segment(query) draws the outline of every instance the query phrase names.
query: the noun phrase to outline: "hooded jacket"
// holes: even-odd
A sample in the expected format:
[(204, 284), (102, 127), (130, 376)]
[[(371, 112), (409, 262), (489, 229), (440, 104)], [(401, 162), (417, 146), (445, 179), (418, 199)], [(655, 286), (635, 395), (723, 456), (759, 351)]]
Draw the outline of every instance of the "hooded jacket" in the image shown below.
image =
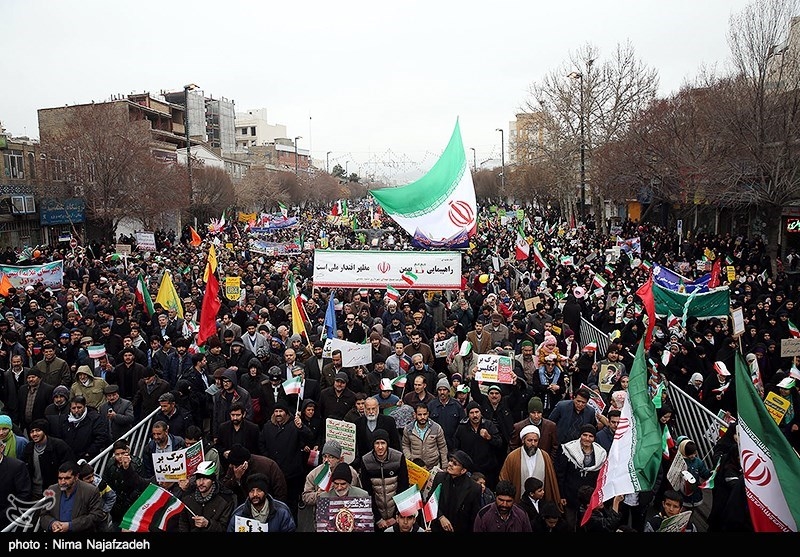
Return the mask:
[(222, 373), (222, 378), (230, 380), (233, 386), (233, 392), (229, 393), (223, 389), (213, 395), (212, 412), (212, 437), (216, 437), (219, 425), (224, 422), (230, 420), (230, 408), (233, 402), (240, 402), (243, 406), (245, 410), (245, 419), (253, 421), (253, 411), (250, 393), (245, 388), (238, 386), (237, 371), (229, 368)]

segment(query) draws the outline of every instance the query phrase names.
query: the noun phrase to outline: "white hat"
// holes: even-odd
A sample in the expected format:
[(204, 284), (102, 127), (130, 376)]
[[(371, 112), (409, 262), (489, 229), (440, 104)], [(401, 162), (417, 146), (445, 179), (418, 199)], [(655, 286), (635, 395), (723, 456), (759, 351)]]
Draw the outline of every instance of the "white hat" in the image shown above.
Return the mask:
[(704, 378), (703, 379), (703, 375), (698, 372), (696, 372), (692, 374), (690, 378), (690, 382), (695, 383), (693, 382), (698, 381), (702, 382)]
[(460, 348), (459, 355), (463, 357), (468, 355), (472, 349), (472, 346), (470, 342), (465, 340), (466, 341), (463, 341)]
[(380, 390), (383, 391), (391, 391), (393, 390), (392, 381), (391, 379), (386, 378), (382, 378), (380, 382)]
[(535, 433), (540, 438), (540, 431), (538, 427), (534, 425), (530, 424), (522, 428), (520, 432), (520, 441), (524, 440), (525, 436), (530, 433)]
[(729, 376), (731, 375), (727, 368), (726, 364), (724, 362), (720, 361), (716, 361), (713, 366), (717, 374), (724, 376)]
[(794, 387), (795, 385), (795, 380), (791, 377), (786, 377), (780, 381), (777, 385), (777, 387), (781, 388), (790, 389)]

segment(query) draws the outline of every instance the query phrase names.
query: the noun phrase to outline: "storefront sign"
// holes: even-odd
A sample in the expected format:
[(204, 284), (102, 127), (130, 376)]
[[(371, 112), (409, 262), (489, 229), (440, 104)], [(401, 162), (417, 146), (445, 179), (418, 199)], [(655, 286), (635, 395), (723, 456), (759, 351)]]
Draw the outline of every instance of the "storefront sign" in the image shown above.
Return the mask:
[(791, 218), (787, 219), (786, 230), (788, 233), (796, 233), (800, 232), (800, 218)]

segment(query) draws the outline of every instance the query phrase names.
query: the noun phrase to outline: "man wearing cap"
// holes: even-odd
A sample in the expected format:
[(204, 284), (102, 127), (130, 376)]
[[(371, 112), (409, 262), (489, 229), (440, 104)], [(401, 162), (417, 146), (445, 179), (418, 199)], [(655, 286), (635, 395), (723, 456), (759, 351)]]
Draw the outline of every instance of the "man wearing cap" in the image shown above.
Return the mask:
[(211, 433), (211, 437), (215, 439), (220, 424), (229, 419), (229, 414), (231, 406), (234, 402), (239, 402), (245, 410), (245, 418), (251, 421), (253, 420), (252, 398), (249, 392), (238, 384), (238, 371), (232, 368), (228, 368), (221, 373), (221, 389), (212, 395)]
[(227, 458), (228, 466), (226, 471), (221, 476), (221, 483), (234, 493), (237, 501), (245, 501), (247, 496), (246, 490), (247, 479), (250, 475), (258, 473), (262, 474), (267, 478), (269, 493), (279, 500), (288, 502), (288, 494), (285, 476), (277, 462), (269, 457), (253, 453), (242, 445), (234, 444), (228, 453)]
[(475, 518), (481, 507), (481, 488), (478, 483), (472, 480), (469, 474), (474, 468), (473, 459), (464, 451), (455, 449), (448, 457), (446, 469), (436, 474), (432, 482), (431, 493), (441, 484), (441, 489), (438, 501), (438, 513), (431, 522), (431, 531), (436, 532), (450, 532), (461, 533), (472, 532)]
[[(524, 488), (525, 480), (530, 477), (536, 477), (544, 483), (545, 493), (545, 499), (560, 505), (560, 494), (556, 472), (550, 455), (539, 447), (540, 433), (538, 426), (530, 424), (523, 427), (518, 436), (522, 445), (513, 450), (506, 456), (499, 475), (499, 480), (508, 480), (514, 485), (520, 495), (524, 494)], [(520, 496), (515, 496), (514, 501), (519, 502)]]
[(195, 486), (180, 497), (190, 512), (182, 512), (179, 516), (179, 532), (226, 532), (237, 500), (231, 491), (221, 486), (217, 479), (216, 465), (209, 461), (204, 461), (198, 467), (195, 473)]
[[(328, 440), (324, 444), (320, 453), (321, 463), (315, 467), (306, 475), (304, 487), (298, 509), (298, 531), (315, 531), (315, 512), (317, 499), (319, 495), (325, 492), (315, 481), (327, 463), (331, 472), (339, 463), (343, 463), (342, 448), (339, 442), (335, 440)], [(353, 487), (361, 488), (360, 478), (355, 469), (350, 466)]]
[(495, 423), (483, 417), (480, 404), (472, 400), (466, 407), (467, 418), (460, 423), (454, 436), (454, 448), (465, 452), (471, 456), (475, 464), (471, 472), (481, 472), (486, 476), (488, 489), (492, 489), (497, 481), (502, 460), (498, 460), (498, 456), (505, 445), (501, 435)]
[(395, 524), (396, 504), (393, 497), (409, 488), (408, 470), (403, 452), (389, 446), (390, 433), (386, 430), (379, 428), (370, 433), (372, 450), (362, 456), (361, 472), (362, 484), (370, 495), (373, 503), (374, 523), (376, 531), (382, 531)]
[(56, 346), (50, 341), (46, 341), (42, 346), (43, 357), (34, 367), (42, 372), (42, 381), (55, 386), (60, 385), (71, 386), (72, 382), (72, 376), (71, 371), (67, 362), (56, 355)]
[[(349, 380), (348, 374), (344, 371), (340, 371), (335, 374), (332, 386), (323, 388), (320, 393), (320, 397), (318, 403), (318, 410), (323, 422), (328, 418), (343, 420), (348, 411), (355, 406), (355, 393), (347, 387)], [(337, 360), (334, 354), (334, 362)]]
[(522, 445), (519, 435), (523, 428), (529, 425), (533, 425), (537, 427), (540, 433), (538, 445), (539, 450), (548, 453), (553, 460), (560, 451), (560, 444), (558, 440), (557, 427), (553, 421), (543, 417), (543, 404), (540, 398), (534, 396), (527, 403), (528, 417), (514, 424), (512, 435), (509, 444), (509, 449), (514, 450)]
[(325, 342), (321, 340), (318, 340), (314, 342), (312, 350), (313, 353), (311, 357), (304, 361), (306, 376), (309, 379), (313, 379), (319, 382), (322, 387), (322, 371), (326, 364), (330, 363), (330, 358), (323, 358), (323, 351)]
[(331, 471), (330, 481), (331, 485), (330, 490), (321, 492), (318, 496), (318, 499), (330, 499), (348, 497), (370, 498), (368, 492), (364, 489), (354, 486), (353, 482), (357, 475), (353, 475), (351, 467), (342, 461), (334, 467)]
[(143, 418), (159, 407), (159, 398), (164, 394), (170, 391), (171, 388), (168, 382), (158, 376), (153, 368), (147, 366), (137, 384), (136, 390), (131, 400), (137, 420)]
[[(43, 490), (52, 484), (57, 482), (58, 468), (62, 462), (76, 459), (71, 447), (61, 438), (49, 435), (50, 427), (48, 420), (38, 419), (32, 422), (27, 430), (30, 440), (17, 458), (25, 462), (31, 481), (31, 492), (32, 500), (37, 500), (42, 497)], [(20, 498), (24, 497), (17, 491), (15, 495)], [(1, 517), (5, 518), (5, 513), (2, 513)]]
[(595, 488), (600, 469), (607, 458), (607, 452), (595, 441), (596, 427), (591, 424), (585, 424), (580, 429), (580, 438), (562, 444), (561, 452), (554, 461), (554, 466), (558, 480), (559, 489), (561, 494), (561, 503), (565, 509), (565, 515), (571, 531), (575, 531), (582, 518), (578, 514), (580, 503), (578, 491), (583, 484)]
[(267, 456), (277, 462), (283, 472), (286, 481), (288, 496), (286, 502), (294, 516), (297, 512), (297, 503), (302, 492), (305, 479), (304, 453), (302, 448), (313, 443), (314, 437), (314, 431), (302, 422), (299, 411), (297, 407), (291, 408), (282, 400), (276, 403), (268, 420), (263, 424), (259, 438), (259, 453)]
[(436, 398), (426, 403), (430, 414), (430, 419), (440, 426), (444, 433), (447, 447), (450, 451), (453, 447), (453, 438), (460, 422), (466, 418), (466, 413), (463, 407), (455, 400), (451, 397), (451, 386), (446, 378), (440, 378), (436, 385)]
[(264, 525), (265, 531), (272, 532), (295, 532), (297, 528), (295, 520), (289, 507), (283, 502), (274, 498), (269, 492), (268, 481), (266, 477), (257, 473), (249, 476), (246, 483), (247, 500), (233, 510), (228, 526), (227, 532), (237, 532), (236, 518), (238, 517), (254, 521)]
[(134, 409), (132, 402), (119, 396), (119, 386), (112, 384), (107, 384), (103, 390), (105, 397), (105, 402), (100, 405), (99, 412), (101, 417), (105, 416), (107, 418), (109, 437), (112, 442), (117, 440), (125, 435), (133, 426), (135, 422)]

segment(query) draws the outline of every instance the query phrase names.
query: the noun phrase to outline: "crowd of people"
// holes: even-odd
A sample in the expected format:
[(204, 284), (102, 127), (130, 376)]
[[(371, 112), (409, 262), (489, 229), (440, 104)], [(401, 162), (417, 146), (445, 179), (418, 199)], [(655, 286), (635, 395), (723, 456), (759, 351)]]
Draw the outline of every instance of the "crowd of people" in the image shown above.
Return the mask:
[[(50, 488), (59, 503), (41, 513), (41, 528), (49, 532), (118, 531), (127, 510), (154, 479), (153, 455), (203, 443), (205, 460), (192, 478), (158, 483), (191, 509), (166, 524), (169, 531), (233, 531), (240, 516), (268, 525), (269, 531), (313, 531), (319, 498), (369, 497), (375, 532), (487, 532), (657, 531), (662, 520), (703, 503), (701, 490), (676, 490), (665, 478), (672, 457), (694, 462), (697, 484), (711, 476), (691, 439), (681, 439), (675, 425), (676, 412), (667, 398), (658, 410), (660, 425), (681, 441), (666, 459), (654, 490), (613, 499), (580, 523), (613, 440), (636, 348), (645, 330), (645, 316), (636, 293), (654, 263), (679, 271), (690, 281), (701, 274), (696, 261), (727, 259), (736, 270), (732, 281), (725, 272), (718, 279), (729, 288), (732, 307), (742, 307), (746, 332), (734, 338), (729, 318), (658, 320), (647, 358), (649, 388), (654, 396), (662, 382), (672, 383), (714, 413), (736, 416), (734, 360), (737, 351), (744, 353), (763, 396), (772, 391), (791, 402), (779, 426), (795, 449), (800, 449), (798, 359), (781, 357), (780, 340), (800, 335), (799, 287), (788, 261), (770, 261), (762, 239), (702, 234), (682, 239), (657, 225), (617, 222), (613, 238), (589, 227), (569, 228), (552, 214), (522, 207), (522, 225), (535, 247), (525, 259), (515, 257), (516, 227), (505, 222), (519, 207), (480, 205), (478, 233), (462, 253), (462, 288), (457, 291), (407, 290), (394, 297), (384, 289), (328, 289), (313, 286), (314, 251), (301, 240), (297, 252), (272, 257), (254, 250), (246, 226), (234, 222), (193, 247), (189, 231), (159, 234), (159, 251), (113, 258), (110, 246), (95, 242), (79, 252), (45, 247), (33, 263), (64, 259), (63, 285), (11, 287), (0, 303), (0, 403), (0, 527), (8, 526), (10, 499), (37, 501)], [(377, 219), (381, 228), (365, 229), (327, 217), (325, 207), (298, 209), (299, 225), (270, 233), (269, 241), (287, 243), (301, 238), (329, 248), (410, 250), (409, 237), (364, 200), (350, 211), (364, 223)], [(717, 444), (726, 479), (715, 487), (707, 526), (709, 531), (750, 530), (743, 494), (741, 467), (731, 433)], [(219, 276), (241, 277), (241, 298), (223, 301), (217, 316), (217, 333), (198, 346), (197, 335), (203, 303), (205, 262), (210, 243), (218, 245)], [(410, 488), (409, 465), (428, 472), (423, 497), (438, 493), (438, 513), (430, 519), (401, 513), (395, 497)], [(371, 364), (346, 367), (340, 351), (325, 352), (326, 310), (333, 296), (337, 339), (371, 345)], [(517, 379), (509, 383), (481, 382), (476, 363), (481, 354), (509, 356)], [(179, 295), (182, 311), (156, 303), (151, 315), (136, 294), (140, 277), (154, 298), (167, 271)], [(356, 434), (356, 453), (348, 460), (339, 442), (326, 436), (326, 419), (353, 422)], [(156, 410), (150, 441), (142, 455), (133, 454), (126, 433)], [(292, 329), (288, 276), (295, 280), (307, 317), (304, 334)], [(100, 477), (89, 462), (111, 445), (114, 459)], [(586, 322), (611, 340), (606, 350), (582, 336)], [(299, 376), (301, 393), (286, 393), (284, 382)], [(332, 472), (329, 487), (317, 482), (323, 468)], [(619, 246), (617, 238), (637, 240)]]

